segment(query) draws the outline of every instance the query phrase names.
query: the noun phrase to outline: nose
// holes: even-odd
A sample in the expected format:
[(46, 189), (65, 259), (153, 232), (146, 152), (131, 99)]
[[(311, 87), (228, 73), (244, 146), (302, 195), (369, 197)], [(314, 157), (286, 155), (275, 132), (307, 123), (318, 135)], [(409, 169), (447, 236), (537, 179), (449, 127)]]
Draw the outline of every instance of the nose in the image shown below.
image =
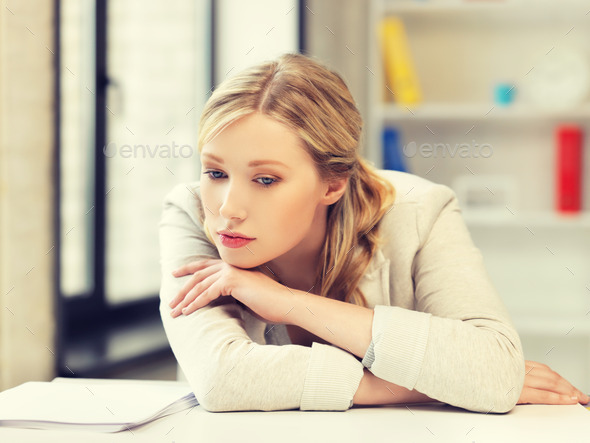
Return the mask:
[(229, 220), (231, 219), (242, 220), (246, 218), (247, 213), (245, 205), (246, 203), (246, 199), (244, 193), (240, 190), (240, 186), (236, 183), (229, 183), (225, 195), (225, 197), (219, 210), (222, 217)]

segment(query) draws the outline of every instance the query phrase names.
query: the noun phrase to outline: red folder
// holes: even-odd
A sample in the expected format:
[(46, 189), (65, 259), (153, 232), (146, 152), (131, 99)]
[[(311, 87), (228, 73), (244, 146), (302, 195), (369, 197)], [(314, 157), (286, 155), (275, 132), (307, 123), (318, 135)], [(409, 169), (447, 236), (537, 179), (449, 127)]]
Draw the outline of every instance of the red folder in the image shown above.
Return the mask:
[(571, 125), (565, 125), (557, 127), (557, 177), (556, 202), (558, 211), (568, 213), (577, 212), (581, 211), (582, 189), (582, 152), (583, 136), (581, 128)]

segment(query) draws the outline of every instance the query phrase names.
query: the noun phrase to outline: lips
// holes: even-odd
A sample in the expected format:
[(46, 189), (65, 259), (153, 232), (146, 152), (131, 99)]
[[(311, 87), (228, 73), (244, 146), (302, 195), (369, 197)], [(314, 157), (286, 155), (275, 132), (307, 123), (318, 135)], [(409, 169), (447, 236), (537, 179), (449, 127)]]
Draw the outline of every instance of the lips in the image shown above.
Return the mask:
[(236, 232), (221, 231), (217, 233), (223, 246), (230, 248), (238, 248), (243, 247), (255, 239)]
[(222, 230), (224, 231), (219, 231), (218, 234), (227, 237), (236, 238), (240, 238), (248, 240), (254, 240), (254, 238), (252, 238), (238, 232), (234, 231)]

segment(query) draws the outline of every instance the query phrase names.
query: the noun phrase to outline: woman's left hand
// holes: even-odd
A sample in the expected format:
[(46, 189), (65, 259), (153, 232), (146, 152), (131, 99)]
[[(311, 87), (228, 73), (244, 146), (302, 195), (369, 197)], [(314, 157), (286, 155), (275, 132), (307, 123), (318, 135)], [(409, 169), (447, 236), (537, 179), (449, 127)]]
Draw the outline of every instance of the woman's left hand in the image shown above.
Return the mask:
[(237, 268), (218, 259), (206, 259), (193, 262), (176, 269), (173, 273), (176, 278), (192, 274), (181, 290), (169, 305), (172, 309), (171, 316), (176, 317), (182, 314), (188, 315), (205, 306), (220, 296), (231, 296), (249, 307), (260, 319), (273, 323), (286, 323), (285, 316), (291, 307), (289, 300), (292, 293), (289, 289), (259, 271)]
[(518, 404), (551, 404), (555, 405), (564, 404), (588, 403), (590, 399), (588, 396), (576, 388), (559, 374), (546, 365), (535, 361), (525, 361), (526, 374), (524, 382), (524, 386), (519, 399)]

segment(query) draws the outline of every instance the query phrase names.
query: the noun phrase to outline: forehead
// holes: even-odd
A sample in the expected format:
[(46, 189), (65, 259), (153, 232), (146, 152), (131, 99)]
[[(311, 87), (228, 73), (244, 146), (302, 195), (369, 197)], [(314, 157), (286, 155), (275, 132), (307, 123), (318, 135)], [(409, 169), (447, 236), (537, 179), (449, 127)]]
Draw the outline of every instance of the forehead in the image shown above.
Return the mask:
[(254, 113), (234, 121), (226, 127), (210, 141), (203, 145), (201, 153), (204, 158), (220, 158), (237, 155), (245, 157), (257, 157), (262, 155), (272, 159), (290, 158), (294, 161), (306, 158), (311, 159), (305, 148), (303, 142), (296, 133), (285, 125), (267, 116), (258, 113)]
[[(269, 165), (281, 167), (287, 169), (291, 168), (285, 163), (279, 160), (266, 158), (264, 159), (258, 159), (249, 161), (247, 167), (256, 167), (260, 166)], [(216, 155), (210, 152), (203, 151), (202, 155), (203, 159), (213, 160), (214, 161), (221, 164), (225, 164), (224, 158)]]

